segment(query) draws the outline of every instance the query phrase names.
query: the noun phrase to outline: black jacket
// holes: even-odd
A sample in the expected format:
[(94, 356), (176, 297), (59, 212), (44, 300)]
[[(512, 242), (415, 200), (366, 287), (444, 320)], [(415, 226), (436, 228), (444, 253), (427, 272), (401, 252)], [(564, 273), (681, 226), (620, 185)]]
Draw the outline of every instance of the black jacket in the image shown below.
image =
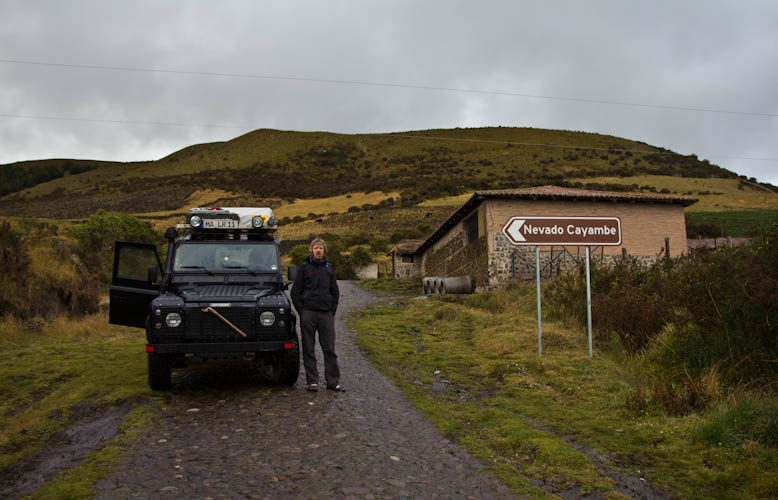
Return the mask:
[(339, 290), (334, 272), (325, 257), (321, 262), (316, 262), (309, 256), (299, 268), (291, 290), (291, 299), (298, 313), (305, 309), (319, 311), (330, 311), (334, 314), (337, 310), (339, 298)]

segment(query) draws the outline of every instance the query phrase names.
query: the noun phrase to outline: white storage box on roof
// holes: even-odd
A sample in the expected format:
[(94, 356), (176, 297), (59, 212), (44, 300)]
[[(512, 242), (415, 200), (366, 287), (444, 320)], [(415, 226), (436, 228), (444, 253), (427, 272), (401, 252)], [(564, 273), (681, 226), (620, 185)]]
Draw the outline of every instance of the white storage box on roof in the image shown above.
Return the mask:
[(270, 208), (264, 207), (217, 207), (205, 208), (200, 207), (187, 210), (185, 227), (203, 230), (277, 230), (277, 221)]

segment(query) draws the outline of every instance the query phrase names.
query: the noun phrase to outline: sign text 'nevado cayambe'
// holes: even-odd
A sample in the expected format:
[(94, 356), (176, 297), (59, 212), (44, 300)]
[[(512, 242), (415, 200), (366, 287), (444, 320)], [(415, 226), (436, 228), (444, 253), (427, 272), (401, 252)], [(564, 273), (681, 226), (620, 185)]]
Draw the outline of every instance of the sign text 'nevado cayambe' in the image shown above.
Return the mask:
[(509, 219), (501, 230), (513, 245), (547, 245), (590, 246), (621, 245), (621, 228), (620, 219), (616, 217), (556, 217), (514, 216)]

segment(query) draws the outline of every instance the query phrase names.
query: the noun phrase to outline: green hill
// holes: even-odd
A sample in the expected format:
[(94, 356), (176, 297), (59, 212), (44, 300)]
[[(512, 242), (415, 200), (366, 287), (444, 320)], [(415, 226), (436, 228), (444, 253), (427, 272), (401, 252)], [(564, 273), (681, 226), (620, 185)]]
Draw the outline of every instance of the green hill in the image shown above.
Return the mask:
[[(0, 180), (5, 180), (6, 195), (0, 200), (0, 215), (70, 218), (87, 216), (99, 208), (137, 213), (180, 209), (194, 192), (205, 189), (222, 190), (235, 200), (253, 202), (330, 197), (350, 193), (379, 191), (401, 193), (398, 202), (408, 207), (424, 200), (456, 195), (477, 189), (496, 189), (551, 184), (587, 185), (581, 179), (657, 175), (691, 178), (738, 178), (736, 174), (693, 156), (683, 156), (656, 146), (611, 136), (580, 132), (501, 127), (495, 128), (434, 130), (387, 134), (345, 134), (257, 130), (229, 141), (195, 145), (183, 149), (157, 161), (130, 163), (99, 162), (80, 160), (48, 160), (44, 162), (23, 162), (0, 166)], [(13, 180), (25, 171), (39, 171), (45, 163), (50, 178), (62, 170), (62, 176), (24, 187)], [(598, 182), (596, 187), (629, 190), (637, 186)]]

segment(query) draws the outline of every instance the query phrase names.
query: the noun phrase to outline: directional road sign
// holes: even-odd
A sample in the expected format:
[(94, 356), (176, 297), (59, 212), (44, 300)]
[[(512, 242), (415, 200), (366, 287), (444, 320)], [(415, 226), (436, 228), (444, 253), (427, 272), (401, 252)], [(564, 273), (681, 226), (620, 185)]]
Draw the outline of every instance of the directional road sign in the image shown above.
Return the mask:
[(621, 232), (620, 219), (616, 217), (556, 217), (514, 216), (509, 219), (501, 229), (510, 242), (515, 245), (597, 246), (612, 245), (617, 246), (621, 244)]

